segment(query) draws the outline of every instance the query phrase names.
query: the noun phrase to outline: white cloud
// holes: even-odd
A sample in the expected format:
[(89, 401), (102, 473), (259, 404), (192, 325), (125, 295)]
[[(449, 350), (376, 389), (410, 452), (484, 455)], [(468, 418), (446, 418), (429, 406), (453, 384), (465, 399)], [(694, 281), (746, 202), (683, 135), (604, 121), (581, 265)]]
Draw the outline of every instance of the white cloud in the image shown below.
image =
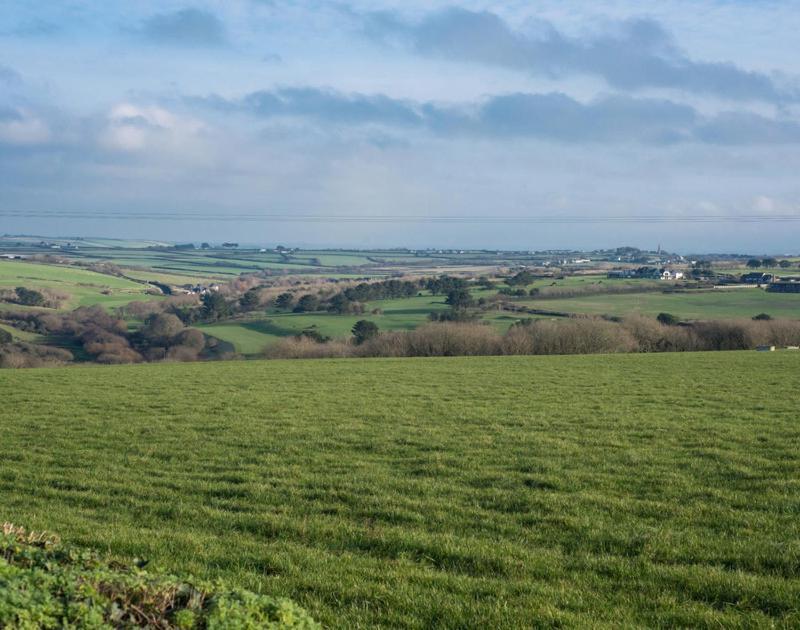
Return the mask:
[(11, 114), (0, 119), (0, 143), (23, 146), (44, 144), (51, 140), (52, 134), (47, 124), (31, 112), (19, 108)]

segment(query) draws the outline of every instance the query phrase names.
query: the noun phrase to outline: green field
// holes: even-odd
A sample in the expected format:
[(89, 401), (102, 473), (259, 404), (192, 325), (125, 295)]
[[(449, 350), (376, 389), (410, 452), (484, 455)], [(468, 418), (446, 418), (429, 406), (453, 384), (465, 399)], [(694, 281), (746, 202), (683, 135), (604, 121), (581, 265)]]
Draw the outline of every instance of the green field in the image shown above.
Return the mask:
[(524, 300), (519, 303), (533, 308), (574, 313), (623, 316), (634, 313), (654, 316), (661, 312), (668, 312), (685, 319), (700, 319), (750, 317), (765, 312), (774, 317), (800, 318), (800, 294), (771, 293), (755, 288), (743, 288), (665, 293), (655, 292), (603, 295), (557, 299)]
[[(158, 300), (157, 296), (146, 295), (147, 286), (136, 282), (67, 265), (56, 265), (10, 260), (0, 261), (0, 288), (13, 288), (19, 286), (33, 289), (46, 288), (69, 294), (70, 298), (62, 305), (62, 309), (73, 309), (78, 307), (99, 304), (109, 308), (123, 305), (134, 300)], [(15, 308), (20, 307), (0, 303), (0, 307)]]
[(800, 623), (800, 430), (800, 355), (793, 353), (718, 353), (378, 360), (235, 362), (5, 371), (0, 379), (0, 519), (58, 532), (69, 542), (97, 546), (123, 558), (142, 557), (171, 570), (224, 578), (261, 592), (291, 597), (329, 627), (498, 628), (541, 627), (797, 627)]
[[(375, 322), (381, 330), (410, 330), (428, 321), (428, 317), (431, 312), (447, 309), (444, 296), (423, 295), (406, 298), (373, 301), (365, 304), (365, 313), (360, 315), (341, 315), (325, 312), (303, 313), (280, 312), (272, 309), (263, 316), (260, 315), (242, 320), (232, 320), (215, 324), (196, 326), (206, 333), (223, 340), (233, 343), (237, 351), (249, 355), (259, 354), (268, 345), (283, 337), (297, 334), (305, 329), (313, 328), (323, 335), (336, 338), (350, 336), (353, 325), (358, 321), (364, 319)], [(377, 308), (382, 309), (382, 314), (372, 315), (371, 311)]]

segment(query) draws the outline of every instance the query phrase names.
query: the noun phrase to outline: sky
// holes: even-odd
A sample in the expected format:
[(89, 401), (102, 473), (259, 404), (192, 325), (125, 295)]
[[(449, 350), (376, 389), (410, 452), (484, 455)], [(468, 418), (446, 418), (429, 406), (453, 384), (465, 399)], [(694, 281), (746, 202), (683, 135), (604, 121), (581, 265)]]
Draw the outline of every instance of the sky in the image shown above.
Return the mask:
[(799, 253), (800, 247), (800, 169), (800, 0), (588, 0), (560, 1), (282, 0), (172, 1), (0, 0), (0, 233), (131, 238), (338, 247), (438, 247), (528, 249), (596, 248), (629, 245), (683, 252)]

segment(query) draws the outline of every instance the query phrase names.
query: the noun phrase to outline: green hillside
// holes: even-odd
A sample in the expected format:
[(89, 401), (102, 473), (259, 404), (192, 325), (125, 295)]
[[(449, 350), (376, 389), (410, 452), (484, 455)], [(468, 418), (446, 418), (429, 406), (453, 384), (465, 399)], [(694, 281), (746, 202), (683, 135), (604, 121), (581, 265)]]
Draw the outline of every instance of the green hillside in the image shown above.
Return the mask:
[(65, 539), (203, 578), (218, 577), (271, 596), (292, 598), (328, 627), (476, 627), (589, 626), (796, 627), (800, 622), (799, 423), (800, 353), (716, 353), (689, 354), (168, 364), (5, 371), (0, 380), (0, 519), (59, 532)]
[[(110, 308), (123, 305), (134, 300), (153, 300), (159, 297), (146, 294), (147, 286), (127, 279), (99, 273), (73, 266), (25, 262), (16, 260), (0, 260), (0, 288), (12, 289), (18, 286), (23, 286), (30, 289), (54, 289), (69, 296), (61, 308), (69, 309), (97, 304)], [(6, 304), (0, 303), (0, 309), (11, 307)]]
[(800, 294), (773, 293), (757, 288), (699, 290), (669, 293), (658, 292), (602, 295), (559, 299), (540, 299), (520, 302), (529, 307), (582, 314), (623, 316), (633, 313), (654, 316), (661, 312), (668, 312), (685, 319), (724, 319), (741, 317), (749, 318), (764, 311), (774, 317), (800, 319)]

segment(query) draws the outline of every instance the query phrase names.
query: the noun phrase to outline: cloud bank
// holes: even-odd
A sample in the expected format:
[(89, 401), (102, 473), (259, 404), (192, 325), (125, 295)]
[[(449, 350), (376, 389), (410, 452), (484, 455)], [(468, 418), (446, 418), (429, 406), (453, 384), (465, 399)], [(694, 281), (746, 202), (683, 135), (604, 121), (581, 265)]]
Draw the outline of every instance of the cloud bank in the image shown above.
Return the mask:
[(499, 141), (535, 139), (574, 144), (591, 143), (637, 143), (647, 145), (660, 145), (684, 142), (737, 145), (787, 144), (800, 143), (800, 123), (789, 120), (773, 119), (749, 113), (730, 112), (710, 117), (703, 116), (690, 106), (666, 100), (616, 95), (602, 97), (583, 103), (562, 93), (518, 93), (493, 96), (481, 102), (451, 105), (395, 99), (382, 95), (347, 94), (327, 89), (303, 87), (252, 92), (238, 99), (225, 99), (219, 96), (186, 99), (191, 106), (204, 106), (224, 112), (244, 114), (263, 119), (295, 119), (309, 121), (322, 126), (333, 125), (338, 127), (376, 125), (402, 130), (413, 129), (443, 137), (452, 136), (480, 137)]
[(600, 77), (611, 87), (623, 90), (638, 90), (648, 88), (669, 88), (734, 100), (758, 100), (776, 103), (800, 101), (800, 89), (778, 86), (771, 76), (742, 69), (731, 63), (693, 61), (680, 50), (669, 33), (657, 21), (641, 18), (624, 21), (614, 31), (583, 38), (569, 37), (550, 24), (542, 24), (535, 35), (513, 29), (497, 15), (486, 11), (477, 12), (454, 7), (427, 16), (417, 22), (405, 21), (393, 12), (378, 12), (365, 15), (365, 29), (368, 35), (381, 41), (399, 43), (423, 56), (498, 66), (555, 79), (577, 74)]

